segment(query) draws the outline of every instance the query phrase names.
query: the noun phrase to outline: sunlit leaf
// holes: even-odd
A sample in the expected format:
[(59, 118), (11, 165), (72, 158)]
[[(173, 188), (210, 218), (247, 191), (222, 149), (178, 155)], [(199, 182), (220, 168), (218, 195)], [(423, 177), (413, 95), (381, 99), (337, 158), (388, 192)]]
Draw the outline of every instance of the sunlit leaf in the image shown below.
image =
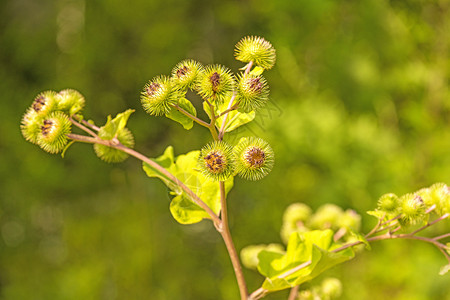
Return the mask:
[(337, 244), (333, 243), (333, 231), (329, 230), (316, 230), (311, 232), (301, 233), (295, 232), (291, 234), (285, 255), (265, 250), (261, 251), (258, 257), (259, 260), (258, 269), (262, 275), (267, 276), (263, 284), (263, 288), (273, 291), (287, 288), (295, 286), (312, 279), (319, 275), (326, 270), (353, 257), (354, 253), (352, 249), (348, 248), (337, 253), (329, 251), (340, 246)]
[(444, 266), (440, 269), (439, 275), (444, 275), (450, 271), (450, 264), (448, 264)]
[[(197, 160), (199, 155), (199, 151), (193, 151), (175, 158), (173, 153), (173, 149), (170, 145), (165, 151), (163, 155), (154, 160), (187, 186), (191, 190), (215, 213), (219, 215), (220, 209), (220, 192), (219, 183), (206, 178), (202, 173), (197, 170)], [(148, 164), (144, 163), (143, 168), (149, 177), (156, 177), (162, 180), (172, 192), (171, 193), (174, 197), (170, 205), (170, 210), (173, 216), (179, 223), (186, 224), (190, 224), (199, 222), (205, 218), (209, 218), (209, 215), (199, 206), (178, 186), (169, 178)], [(225, 191), (226, 195), (233, 186), (233, 177), (230, 177), (225, 183)]]
[[(241, 126), (246, 124), (252, 121), (255, 117), (255, 112), (253, 111), (246, 113), (241, 112), (234, 110), (227, 114), (225, 129), (225, 132), (230, 132)], [(228, 102), (224, 102), (217, 107), (215, 105), (215, 114), (218, 115), (223, 112), (227, 110), (228, 106)], [(216, 120), (216, 127), (221, 128), (224, 119), (226, 115), (223, 115)], [(211, 117), (210, 108), (208, 104), (204, 101), (203, 108), (210, 118)]]
[(136, 110), (132, 109), (129, 109), (125, 111), (125, 112), (117, 114), (115, 118), (113, 120), (111, 116), (108, 116), (106, 124), (100, 129), (101, 131), (101, 137), (104, 139), (110, 140), (114, 138), (120, 130), (121, 131), (124, 127), (125, 129), (129, 116)]
[[(184, 129), (188, 130), (192, 128), (193, 127), (193, 123), (194, 121), (189, 117), (174, 108), (172, 108), (169, 113), (166, 114), (166, 117), (175, 121), (179, 123), (183, 126)], [(195, 108), (190, 101), (184, 98), (180, 98), (178, 102), (178, 106), (179, 106), (184, 110), (194, 116), (196, 116), (196, 110)]]

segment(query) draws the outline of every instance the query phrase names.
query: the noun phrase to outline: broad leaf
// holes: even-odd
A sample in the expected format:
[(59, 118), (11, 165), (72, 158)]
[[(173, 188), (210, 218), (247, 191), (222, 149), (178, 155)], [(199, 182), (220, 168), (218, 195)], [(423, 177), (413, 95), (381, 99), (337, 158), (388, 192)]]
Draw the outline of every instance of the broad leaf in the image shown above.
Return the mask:
[(115, 118), (113, 120), (110, 115), (108, 116), (106, 124), (100, 129), (99, 134), (101, 138), (109, 140), (113, 139), (118, 133), (120, 131), (124, 128), (125, 128), (129, 117), (135, 110), (131, 109), (129, 109), (125, 111), (125, 112), (117, 114)]
[(259, 262), (258, 269), (262, 275), (267, 276), (263, 284), (263, 288), (273, 291), (287, 288), (295, 286), (312, 279), (319, 275), (326, 270), (353, 257), (355, 252), (350, 248), (346, 249), (337, 253), (330, 252), (330, 250), (337, 248), (338, 244), (333, 243), (333, 232), (330, 230), (317, 230), (304, 233), (295, 232), (291, 234), (288, 244), (285, 256), (271, 251), (262, 250), (258, 256)]
[[(235, 110), (230, 112), (229, 111), (226, 121), (225, 132), (230, 132), (241, 126), (246, 124), (252, 121), (255, 117), (255, 112), (253, 111), (246, 113), (240, 112)], [(222, 112), (226, 111), (228, 107), (228, 103), (226, 100), (224, 103), (217, 105), (219, 106), (214, 106), (215, 110), (215, 115), (219, 115)], [(203, 106), (205, 111), (211, 119), (211, 114), (209, 105), (204, 101)], [(216, 121), (216, 127), (221, 128), (225, 115), (220, 117)]]
[[(209, 179), (197, 170), (197, 160), (199, 155), (199, 151), (193, 151), (175, 158), (173, 153), (173, 149), (170, 145), (165, 151), (163, 155), (154, 160), (187, 186), (190, 189), (204, 202), (209, 206), (214, 213), (219, 214), (220, 210), (220, 192), (219, 183)], [(174, 197), (170, 205), (170, 210), (174, 218), (181, 224), (191, 224), (199, 222), (205, 218), (209, 218), (209, 215), (201, 207), (194, 203), (192, 199), (178, 186), (169, 178), (149, 165), (144, 162), (143, 168), (149, 177), (156, 177), (162, 180), (168, 187)], [(225, 191), (226, 195), (233, 186), (233, 177), (230, 177), (225, 183)]]
[(350, 231), (351, 236), (356, 240), (362, 242), (367, 250), (371, 250), (371, 248), (370, 244), (365, 237), (365, 236), (360, 233), (352, 231)]
[(440, 269), (439, 275), (444, 275), (450, 271), (450, 264), (448, 264), (444, 266)]
[(259, 66), (255, 66), (257, 67), (254, 67), (252, 71), (249, 73), (252, 75), (257, 76), (261, 75), (264, 71), (265, 69)]
[(285, 254), (284, 246), (280, 244), (273, 243), (267, 245), (263, 244), (257, 245), (250, 245), (245, 247), (241, 250), (240, 255), (242, 263), (246, 268), (253, 269), (257, 269), (257, 268), (259, 261), (258, 256), (261, 251), (265, 250), (270, 252), (274, 252), (282, 254)]
[[(176, 109), (172, 108), (169, 113), (166, 114), (166, 117), (175, 121), (179, 123), (187, 130), (191, 129), (193, 126), (193, 122), (194, 122), (191, 118), (180, 112)], [(182, 99), (179, 99), (178, 104), (182, 109), (194, 116), (196, 116), (196, 110), (195, 108), (190, 101), (184, 98), (180, 98)]]

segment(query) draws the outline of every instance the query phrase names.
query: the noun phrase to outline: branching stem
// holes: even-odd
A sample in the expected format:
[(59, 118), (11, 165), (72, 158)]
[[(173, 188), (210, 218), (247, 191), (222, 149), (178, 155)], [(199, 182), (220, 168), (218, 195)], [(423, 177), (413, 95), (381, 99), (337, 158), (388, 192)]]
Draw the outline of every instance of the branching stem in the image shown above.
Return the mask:
[(222, 223), (219, 231), (224, 241), (232, 263), (239, 288), (240, 292), (241, 300), (247, 300), (248, 294), (247, 288), (245, 280), (240, 263), (239, 257), (235, 248), (231, 235), (229, 227), (228, 217), (225, 188), (225, 182), (219, 181), (220, 187), (221, 211), (221, 219)]
[(200, 125), (205, 127), (207, 128), (211, 127), (209, 126), (211, 125), (206, 122), (191, 114), (176, 104), (171, 105), (181, 113), (188, 117)]
[[(153, 168), (157, 170), (181, 188), (192, 200), (195, 203), (205, 210), (214, 222), (216, 226), (220, 226), (221, 221), (217, 215), (209, 208), (207, 204), (200, 199), (197, 195), (182, 182), (176, 177), (171, 173), (149, 158), (142, 154), (130, 148), (126, 147), (116, 140), (104, 140), (97, 137), (91, 137), (82, 135), (74, 134), (68, 134), (67, 137), (72, 140), (87, 143), (96, 144), (100, 144), (114, 148), (124, 152), (148, 164)], [(90, 131), (89, 129), (85, 128), (86, 129)]]
[[(392, 239), (408, 239), (417, 240), (430, 243), (437, 247), (444, 255), (449, 263), (450, 265), (450, 255), (446, 252), (447, 246), (444, 244), (439, 242), (440, 239), (450, 237), (450, 233), (432, 238), (417, 236), (417, 233), (449, 217), (450, 217), (450, 214), (447, 213), (442, 216), (420, 228), (408, 234), (392, 234), (402, 228), (400, 227), (381, 235), (373, 236), (372, 235), (393, 227), (398, 224), (392, 224), (386, 227), (381, 227), (401, 217), (399, 216), (384, 222), (379, 221), (373, 229), (365, 236), (367, 242), (371, 242)], [(277, 278), (285, 278), (304, 268), (308, 267), (313, 262), (310, 260), (300, 264), (277, 276)], [(255, 300), (260, 299), (270, 292), (270, 291), (261, 287), (253, 292), (248, 299)], [(365, 241), (355, 241), (355, 242), (344, 245), (331, 251), (331, 252), (336, 253), (355, 246), (363, 244)]]

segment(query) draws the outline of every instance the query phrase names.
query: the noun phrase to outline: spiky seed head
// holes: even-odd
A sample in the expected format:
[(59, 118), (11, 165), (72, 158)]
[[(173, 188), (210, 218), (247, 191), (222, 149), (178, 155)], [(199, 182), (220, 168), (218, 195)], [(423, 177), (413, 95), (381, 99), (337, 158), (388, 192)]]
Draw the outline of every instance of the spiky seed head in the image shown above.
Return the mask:
[(388, 193), (381, 196), (378, 201), (378, 208), (381, 210), (387, 212), (385, 213), (390, 213), (394, 212), (399, 209), (399, 203), (398, 196), (392, 193)]
[(349, 229), (355, 232), (359, 232), (361, 225), (361, 216), (353, 210), (349, 209), (347, 209), (337, 221), (336, 225), (340, 228), (344, 228)]
[(321, 284), (321, 291), (324, 296), (325, 299), (335, 299), (339, 298), (342, 294), (343, 289), (341, 281), (336, 278), (330, 277), (324, 279)]
[(271, 170), (274, 164), (274, 152), (268, 143), (262, 139), (254, 137), (245, 137), (240, 139), (240, 140), (233, 150), (236, 161), (236, 171), (238, 175), (247, 180), (259, 180), (266, 176)]
[(340, 226), (339, 221), (342, 217), (344, 213), (342, 208), (334, 204), (328, 203), (330, 204), (325, 204), (319, 207), (316, 212), (311, 218), (309, 224), (311, 228), (318, 229), (328, 229), (326, 228), (338, 229)]
[(58, 108), (60, 110), (68, 112), (70, 116), (71, 115), (78, 113), (84, 108), (85, 104), (85, 99), (83, 95), (77, 91), (72, 89), (64, 89), (59, 92), (55, 97), (57, 102)]
[(416, 224), (421, 222), (425, 219), (425, 215), (426, 208), (425, 204), (423, 200), (420, 196), (410, 193), (403, 196), (399, 198), (401, 205), (402, 216), (401, 223), (404, 225), (411, 225)]
[(189, 59), (179, 62), (172, 71), (172, 81), (175, 87), (180, 90), (193, 89), (197, 84), (199, 72), (203, 71), (203, 66), (199, 62)]
[(202, 148), (199, 156), (198, 163), (200, 169), (203, 174), (213, 180), (218, 181), (224, 181), (230, 176), (234, 173), (235, 166), (232, 151), (232, 147), (226, 143), (222, 141), (216, 141), (209, 144)]
[(265, 79), (261, 76), (250, 75), (242, 76), (238, 77), (237, 94), (237, 100), (239, 104), (239, 109), (245, 112), (249, 112), (260, 108), (264, 106), (268, 100), (269, 92), (269, 88)]
[(52, 91), (46, 91), (37, 95), (32, 104), (32, 109), (38, 114), (44, 117), (51, 113), (52, 112), (57, 109), (56, 92)]
[[(100, 144), (94, 144), (94, 150), (97, 156), (104, 161), (110, 163), (118, 163), (124, 161), (129, 155), (124, 152), (114, 148)], [(134, 138), (132, 132), (126, 128), (124, 128), (117, 132), (117, 138), (121, 144), (123, 144), (125, 147), (132, 148), (134, 147)], [(105, 138), (100, 129), (99, 134), (99, 138)]]
[(210, 101), (216, 103), (223, 103), (226, 98), (231, 96), (234, 89), (235, 83), (234, 77), (229, 69), (223, 66), (219, 65), (210, 65), (205, 67), (204, 71), (200, 72), (199, 77), (198, 83), (196, 89), (199, 94), (202, 98)]
[(162, 115), (166, 114), (170, 111), (172, 107), (171, 105), (176, 104), (177, 101), (180, 94), (172, 85), (169, 78), (166, 76), (159, 76), (154, 78), (145, 85), (141, 94), (141, 102), (145, 111), (151, 115)]
[(24, 115), (21, 121), (21, 125), (20, 126), (22, 134), (26, 140), (30, 142), (35, 144), (37, 143), (37, 139), (41, 128), (41, 124), (43, 119), (44, 118), (33, 109), (35, 108), (30, 107)]
[(37, 144), (44, 150), (50, 153), (58, 153), (64, 150), (68, 140), (66, 135), (71, 132), (71, 123), (68, 117), (65, 113), (58, 111), (50, 113), (50, 115), (43, 119), (40, 126), (40, 130), (37, 137)]
[(429, 189), (430, 198), (432, 199), (432, 203), (437, 205), (436, 206), (436, 210), (438, 214), (442, 215), (446, 213), (450, 213), (450, 187), (443, 183), (437, 183), (432, 185)]
[(274, 66), (276, 59), (276, 52), (272, 44), (261, 37), (252, 36), (248, 36), (243, 38), (236, 44), (235, 51), (235, 56), (237, 60), (248, 64), (251, 60), (255, 64), (265, 69), (270, 69)]

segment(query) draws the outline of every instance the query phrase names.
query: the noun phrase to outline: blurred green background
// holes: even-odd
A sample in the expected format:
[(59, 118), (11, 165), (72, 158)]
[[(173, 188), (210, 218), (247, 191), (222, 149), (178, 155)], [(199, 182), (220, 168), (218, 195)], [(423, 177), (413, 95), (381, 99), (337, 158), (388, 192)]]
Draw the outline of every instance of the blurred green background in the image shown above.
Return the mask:
[[(270, 176), (259, 182), (245, 182), (237, 178), (229, 203), (233, 236), (238, 250), (249, 244), (281, 242), (279, 235), (282, 213), (291, 202), (303, 202), (315, 208), (328, 201), (362, 213), (365, 232), (373, 226), (375, 220), (363, 212), (374, 207), (379, 196), (387, 192), (402, 194), (439, 182), (450, 183), (450, 0), (412, 0), (408, 1), (366, 0), (357, 1), (307, 0), (190, 1), (114, 0), (2, 0), (0, 4), (0, 135), (0, 296), (5, 299), (237, 299), (238, 292), (231, 265), (222, 241), (208, 221), (189, 226), (178, 225), (169, 214), (167, 190), (161, 182), (147, 179), (138, 161), (131, 159), (122, 164), (107, 165), (96, 158), (91, 146), (78, 144), (71, 147), (64, 158), (46, 153), (23, 139), (19, 127), (21, 117), (37, 93), (50, 89), (75, 88), (86, 96), (85, 116), (102, 125), (108, 115), (135, 108), (128, 126), (135, 135), (138, 150), (152, 157), (160, 155), (168, 144), (173, 144), (177, 155), (199, 148), (209, 141), (208, 132), (197, 126), (187, 133), (179, 124), (164, 118), (148, 117), (140, 106), (139, 94), (146, 81), (159, 74), (169, 74), (174, 65), (186, 57), (205, 63), (221, 63), (235, 70), (243, 65), (233, 59), (233, 46), (245, 35), (260, 35), (271, 41), (277, 50), (277, 66), (265, 74), (271, 88), (272, 101), (250, 126), (231, 137), (254, 133), (270, 141), (276, 153), (276, 165)], [(372, 245), (374, 249), (327, 273), (342, 278), (345, 292), (341, 299), (450, 299), (450, 276), (438, 276), (439, 269), (446, 260), (433, 246), (410, 241), (387, 241)], [(245, 269), (250, 291), (257, 289), (263, 280), (257, 273)], [(266, 299), (287, 299), (287, 292), (270, 295)]]

